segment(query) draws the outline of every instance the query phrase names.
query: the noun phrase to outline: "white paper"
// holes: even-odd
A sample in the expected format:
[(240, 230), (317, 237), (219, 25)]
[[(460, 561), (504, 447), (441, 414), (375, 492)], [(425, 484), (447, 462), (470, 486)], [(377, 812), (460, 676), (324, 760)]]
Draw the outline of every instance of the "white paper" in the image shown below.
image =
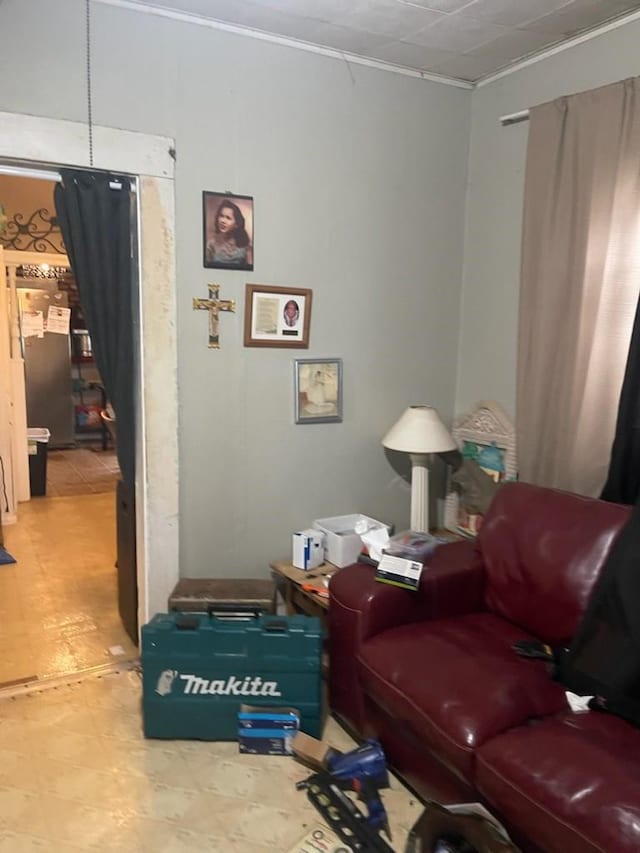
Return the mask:
[(379, 527), (370, 529), (361, 535), (361, 539), (364, 545), (368, 546), (369, 555), (374, 561), (379, 562), (382, 557), (382, 550), (388, 545), (389, 539), (389, 534), (386, 527)]
[(588, 703), (594, 696), (580, 696), (569, 691), (564, 692), (571, 710), (575, 713), (584, 713), (589, 711)]
[(71, 309), (66, 307), (50, 305), (48, 309), (46, 332), (65, 335), (69, 335)]
[(119, 656), (125, 654), (124, 648), (120, 645), (109, 646), (109, 653), (113, 656)]
[(23, 311), (21, 316), (22, 326), (22, 333), (24, 338), (35, 336), (42, 338), (44, 335), (44, 320), (42, 311)]

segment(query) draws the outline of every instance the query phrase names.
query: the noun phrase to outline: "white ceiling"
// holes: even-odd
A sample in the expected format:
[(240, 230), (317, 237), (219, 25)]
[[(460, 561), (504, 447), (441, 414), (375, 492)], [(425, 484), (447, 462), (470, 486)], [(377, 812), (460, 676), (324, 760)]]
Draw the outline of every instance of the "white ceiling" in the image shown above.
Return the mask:
[(469, 82), (476, 82), (529, 56), (562, 43), (640, 8), (640, 0), (138, 0), (139, 4), (188, 14), (350, 54), (426, 73)]

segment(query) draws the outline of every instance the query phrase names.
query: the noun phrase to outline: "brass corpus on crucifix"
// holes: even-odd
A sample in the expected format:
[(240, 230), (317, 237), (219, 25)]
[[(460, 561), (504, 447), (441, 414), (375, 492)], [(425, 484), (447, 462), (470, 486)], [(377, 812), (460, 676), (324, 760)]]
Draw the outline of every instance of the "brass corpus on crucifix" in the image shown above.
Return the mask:
[(193, 298), (193, 309), (205, 310), (209, 311), (209, 339), (208, 348), (220, 349), (218, 325), (219, 319), (218, 315), (220, 311), (235, 312), (236, 308), (236, 304), (235, 300), (223, 300), (219, 299), (219, 292), (220, 286), (213, 284), (208, 284), (209, 298)]

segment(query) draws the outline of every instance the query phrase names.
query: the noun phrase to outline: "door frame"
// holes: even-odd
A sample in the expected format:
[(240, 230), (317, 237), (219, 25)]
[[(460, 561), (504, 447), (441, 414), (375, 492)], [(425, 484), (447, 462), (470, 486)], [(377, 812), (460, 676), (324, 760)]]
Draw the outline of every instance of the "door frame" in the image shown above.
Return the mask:
[(175, 266), (174, 141), (169, 138), (98, 126), (93, 126), (93, 162), (89, 156), (89, 130), (81, 123), (0, 111), (0, 159), (26, 168), (70, 166), (126, 173), (137, 178), (139, 305), (139, 334), (135, 343), (138, 392), (136, 418), (136, 539), (139, 627), (156, 612), (165, 611), (168, 596), (179, 577), (178, 410)]

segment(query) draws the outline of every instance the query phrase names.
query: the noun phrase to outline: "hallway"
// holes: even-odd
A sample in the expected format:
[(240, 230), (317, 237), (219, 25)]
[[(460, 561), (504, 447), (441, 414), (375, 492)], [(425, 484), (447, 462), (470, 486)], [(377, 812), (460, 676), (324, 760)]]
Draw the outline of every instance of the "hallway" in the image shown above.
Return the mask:
[(70, 496), (108, 492), (114, 493), (120, 474), (115, 450), (101, 450), (95, 445), (67, 450), (48, 450), (46, 493), (48, 497)]
[(115, 493), (112, 487), (108, 492), (62, 497), (35, 498), (20, 505), (18, 523), (4, 528), (5, 547), (18, 562), (0, 567), (0, 688), (17, 681), (35, 681), (49, 676), (69, 673), (137, 657), (137, 649), (124, 631), (118, 614), (117, 595), (115, 516)]

